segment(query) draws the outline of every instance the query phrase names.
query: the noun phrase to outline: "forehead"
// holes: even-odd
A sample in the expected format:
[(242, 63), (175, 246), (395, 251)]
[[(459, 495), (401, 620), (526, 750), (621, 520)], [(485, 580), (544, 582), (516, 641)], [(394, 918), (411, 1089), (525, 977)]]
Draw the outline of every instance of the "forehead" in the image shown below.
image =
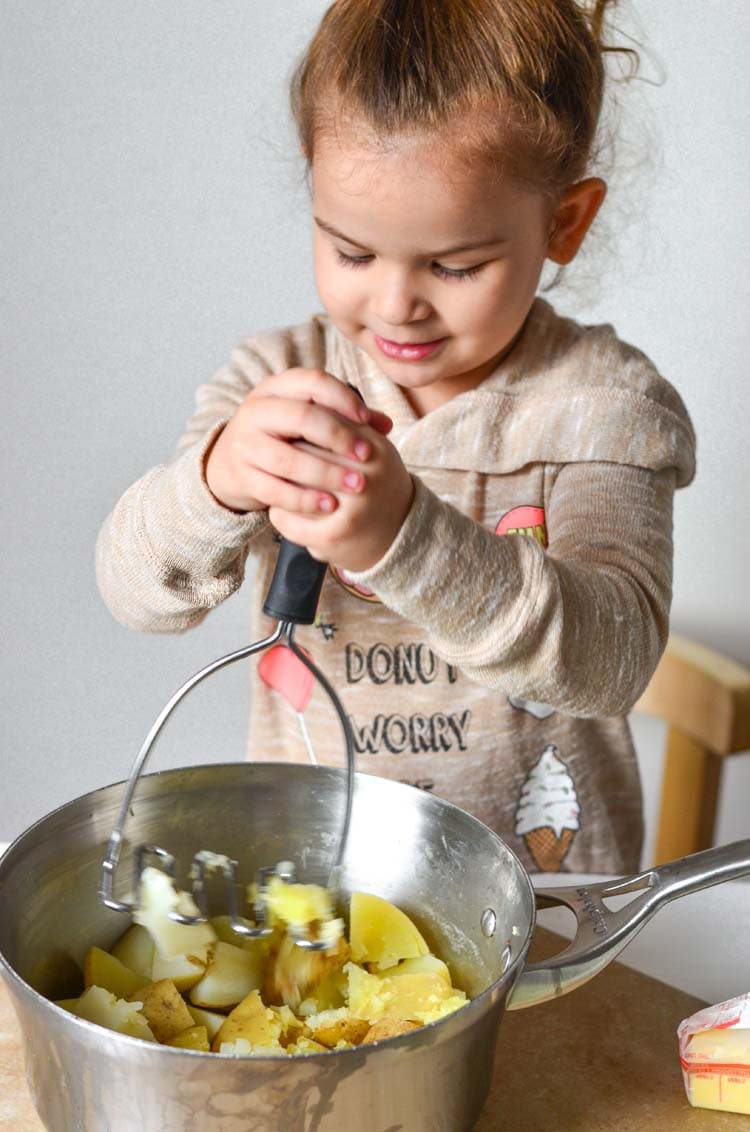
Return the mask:
[(319, 138), (312, 164), (312, 185), (315, 214), (364, 245), (379, 247), (398, 242), (421, 247), (455, 245), (472, 238), (484, 239), (527, 220), (532, 202), (538, 206), (539, 195), (524, 189), (470, 151), (444, 145), (424, 135), (398, 137), (392, 144), (383, 145), (348, 134), (341, 136), (330, 135)]

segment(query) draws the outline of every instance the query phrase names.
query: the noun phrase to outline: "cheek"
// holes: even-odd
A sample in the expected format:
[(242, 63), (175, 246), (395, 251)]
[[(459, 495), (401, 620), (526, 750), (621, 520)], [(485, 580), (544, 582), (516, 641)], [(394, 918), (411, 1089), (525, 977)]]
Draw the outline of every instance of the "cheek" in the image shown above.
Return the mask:
[(452, 296), (443, 305), (446, 312), (446, 322), (458, 331), (476, 338), (483, 338), (494, 335), (503, 321), (503, 316), (507, 306), (507, 291), (497, 281), (485, 284), (478, 284), (468, 281), (453, 286)]
[(326, 307), (337, 302), (336, 295), (343, 291), (339, 279), (341, 268), (336, 264), (330, 248), (316, 232), (313, 243), (313, 265), (315, 284), (320, 297)]
[(470, 283), (466, 285), (467, 295), (462, 300), (462, 309), (467, 322), (480, 333), (484, 329), (485, 334), (490, 326), (500, 332), (515, 322), (520, 312), (525, 316), (530, 302), (536, 292), (543, 260), (537, 264), (531, 257), (521, 257), (517, 260), (509, 259), (503, 262), (486, 282), (473, 289)]
[(358, 296), (357, 287), (348, 284), (346, 279), (342, 279), (340, 272), (322, 271), (316, 274), (316, 280), (318, 293), (328, 313), (340, 322), (350, 321), (354, 318), (361, 305)]
[(316, 285), (321, 297), (330, 290), (332, 278), (332, 265), (330, 261), (330, 256), (326, 254), (327, 249), (321, 245), (320, 241), (316, 238), (313, 244), (313, 265), (314, 277)]
[(347, 291), (341, 278), (341, 269), (330, 262), (330, 258), (323, 255), (315, 257), (314, 266), (315, 281), (318, 293), (326, 309), (331, 313), (339, 313), (347, 307), (346, 299)]

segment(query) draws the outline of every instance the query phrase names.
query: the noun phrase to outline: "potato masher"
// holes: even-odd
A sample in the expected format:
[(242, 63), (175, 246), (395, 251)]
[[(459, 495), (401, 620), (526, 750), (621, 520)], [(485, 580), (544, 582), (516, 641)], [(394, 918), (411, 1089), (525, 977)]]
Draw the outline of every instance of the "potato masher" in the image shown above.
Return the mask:
[[(154, 844), (141, 844), (135, 848), (135, 902), (120, 901), (113, 898), (114, 874), (119, 861), (125, 825), (135, 789), (155, 742), (167, 720), (179, 702), (207, 676), (237, 661), (280, 645), (288, 647), (326, 692), (337, 714), (344, 733), (347, 765), (345, 810), (338, 844), (327, 886), (335, 893), (350, 826), (354, 783), (354, 742), (348, 719), (334, 688), (305, 651), (293, 639), (297, 624), (313, 624), (327, 565), (313, 559), (306, 549), (282, 538), (274, 573), (262, 612), (278, 621), (274, 631), (264, 639), (216, 659), (195, 673), (174, 693), (153, 724), (134, 762), (102, 865), (98, 895), (103, 904), (113, 910), (132, 914), (138, 906), (141, 874), (152, 857), (163, 872), (175, 878), (175, 858), (166, 850)], [(275, 873), (287, 881), (294, 878), (294, 865), (288, 862), (258, 869), (257, 897), (253, 909), (254, 927), (240, 918), (237, 897), (236, 861), (207, 849), (195, 853), (190, 871), (193, 895), (202, 915), (196, 916), (170, 911), (169, 918), (184, 925), (206, 921), (206, 878), (211, 872), (222, 871), (226, 883), (227, 903), (233, 931), (243, 937), (258, 938), (270, 935), (273, 929), (266, 923), (264, 892), (271, 875)], [(298, 946), (311, 950), (324, 950), (333, 941), (311, 938), (293, 927), (290, 932)]]

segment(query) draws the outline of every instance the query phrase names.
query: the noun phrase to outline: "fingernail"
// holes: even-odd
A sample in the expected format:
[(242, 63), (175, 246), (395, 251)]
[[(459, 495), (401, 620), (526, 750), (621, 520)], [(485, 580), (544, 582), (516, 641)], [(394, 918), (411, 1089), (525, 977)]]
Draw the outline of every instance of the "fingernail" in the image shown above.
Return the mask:
[(354, 491), (358, 491), (361, 487), (364, 481), (362, 476), (356, 472), (346, 472), (343, 482), (345, 487)]
[(370, 419), (370, 413), (368, 409), (363, 405), (358, 411), (358, 419), (364, 423), (368, 423)]
[(370, 447), (368, 443), (364, 441), (357, 441), (354, 446), (354, 456), (359, 460), (364, 462), (370, 457)]
[(318, 501), (318, 510), (329, 513), (334, 510), (334, 500), (329, 496), (321, 496)]

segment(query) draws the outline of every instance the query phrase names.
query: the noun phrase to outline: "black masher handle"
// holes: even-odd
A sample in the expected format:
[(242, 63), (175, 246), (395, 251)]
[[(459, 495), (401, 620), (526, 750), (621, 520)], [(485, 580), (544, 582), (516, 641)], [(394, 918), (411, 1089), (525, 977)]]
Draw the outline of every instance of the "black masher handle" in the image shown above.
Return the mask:
[(305, 548), (285, 539), (281, 539), (275, 570), (264, 604), (263, 612), (276, 620), (302, 624), (314, 624), (319, 598), (328, 565), (314, 559)]

